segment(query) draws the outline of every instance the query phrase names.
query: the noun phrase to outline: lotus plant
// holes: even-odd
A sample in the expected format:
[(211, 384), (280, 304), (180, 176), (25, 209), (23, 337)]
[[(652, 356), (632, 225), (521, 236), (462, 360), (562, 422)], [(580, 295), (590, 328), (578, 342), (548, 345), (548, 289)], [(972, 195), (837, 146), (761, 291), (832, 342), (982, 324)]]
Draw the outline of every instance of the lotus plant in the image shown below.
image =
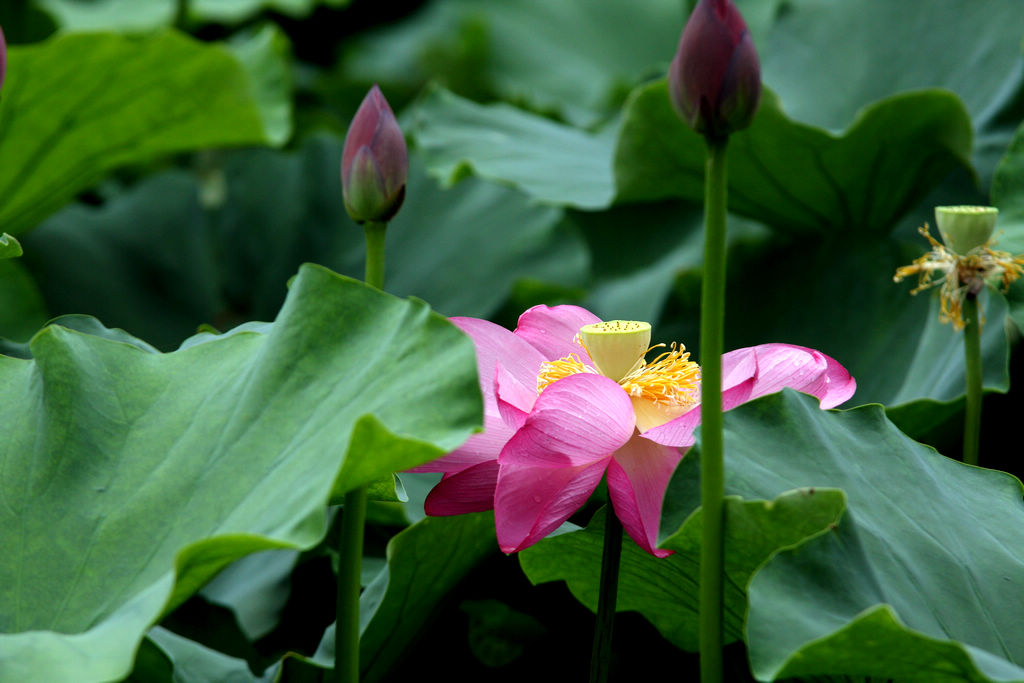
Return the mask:
[(704, 375), (703, 394), (710, 403), (704, 417), (701, 493), (704, 524), (701, 549), (700, 600), (700, 630), (701, 680), (705, 683), (718, 683), (722, 680), (724, 520), (723, 424), (719, 398), (723, 389), (720, 359), (723, 348), (725, 295), (726, 217), (727, 195), (726, 149), (730, 134), (747, 127), (752, 122), (761, 96), (760, 63), (744, 19), (731, 0), (699, 0), (685, 27), (668, 75), (669, 96), (681, 118), (706, 140), (704, 269), (701, 308), (701, 349)]
[[(1005, 290), (1024, 273), (1024, 255), (1015, 256), (992, 248), (996, 243), (993, 234), (998, 214), (995, 207), (965, 206), (940, 206), (935, 209), (936, 223), (943, 243), (932, 237), (926, 224), (918, 230), (930, 243), (931, 249), (908, 266), (899, 267), (893, 279), (896, 283), (911, 275), (918, 275), (918, 286), (910, 292), (914, 294), (936, 285), (940, 286), (940, 322), (951, 322), (955, 330), (964, 331), (966, 395), (963, 460), (970, 464), (978, 464), (979, 454), (982, 393), (983, 389), (980, 334), (982, 322), (979, 312), (978, 299), (988, 282), (998, 280)], [(933, 273), (938, 273), (940, 277), (933, 279)]]
[[(353, 118), (346, 136), (341, 163), (341, 181), (345, 207), (353, 221), (363, 225), (367, 246), (365, 276), (366, 283), (379, 289), (384, 287), (385, 238), (387, 223), (397, 212), (403, 203), (408, 172), (408, 156), (405, 140), (389, 105), (378, 86), (374, 85), (365, 97)], [(363, 539), (368, 489), (364, 486), (345, 494), (339, 553), (339, 563), (335, 641), (335, 680), (341, 683), (357, 683), (359, 679), (359, 605)]]

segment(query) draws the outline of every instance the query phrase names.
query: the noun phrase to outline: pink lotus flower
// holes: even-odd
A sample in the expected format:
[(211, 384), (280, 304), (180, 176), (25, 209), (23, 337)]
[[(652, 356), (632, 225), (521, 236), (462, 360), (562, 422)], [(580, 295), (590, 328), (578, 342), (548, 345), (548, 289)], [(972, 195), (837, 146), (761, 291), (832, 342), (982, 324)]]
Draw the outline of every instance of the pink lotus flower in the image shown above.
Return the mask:
[[(525, 549), (551, 533), (583, 505), (606, 473), (612, 508), (633, 541), (652, 554), (663, 558), (672, 552), (655, 548), (662, 504), (668, 481), (687, 448), (695, 443), (694, 430), (700, 424), (699, 369), (676, 344), (652, 362), (643, 361), (650, 340), (649, 324), (619, 321), (605, 323), (578, 306), (536, 306), (523, 313), (514, 332), (479, 318), (452, 318), (453, 322), (474, 340), (485, 409), (484, 430), (453, 452), (414, 471), (444, 472), (443, 480), (430, 492), (425, 504), (427, 515), (449, 515), (494, 509), (498, 542), (504, 553)], [(857, 384), (839, 363), (815, 350), (784, 344), (767, 344), (733, 351), (723, 356), (723, 407), (726, 411), (744, 402), (789, 387), (817, 396), (823, 409), (837, 406), (851, 397)]]

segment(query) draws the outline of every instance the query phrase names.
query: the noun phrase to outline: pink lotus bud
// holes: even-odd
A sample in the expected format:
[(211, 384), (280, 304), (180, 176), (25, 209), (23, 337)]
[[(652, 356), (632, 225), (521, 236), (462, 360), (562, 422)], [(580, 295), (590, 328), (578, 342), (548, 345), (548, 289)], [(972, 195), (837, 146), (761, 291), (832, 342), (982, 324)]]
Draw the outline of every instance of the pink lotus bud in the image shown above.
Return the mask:
[(6, 43), (2, 28), (0, 26), (0, 88), (2, 88), (6, 69)]
[(391, 109), (378, 86), (374, 85), (362, 102), (352, 121), (345, 140), (341, 168), (342, 187), (346, 210), (355, 222), (386, 222), (394, 216), (402, 205), (408, 173), (408, 154), (404, 138)]
[(745, 22), (731, 0), (700, 0), (688, 21), (682, 34), (678, 49), (670, 67), (668, 81), (671, 99), (678, 113), (692, 128), (709, 139), (720, 140), (750, 124), (758, 105), (761, 89), (759, 59)]

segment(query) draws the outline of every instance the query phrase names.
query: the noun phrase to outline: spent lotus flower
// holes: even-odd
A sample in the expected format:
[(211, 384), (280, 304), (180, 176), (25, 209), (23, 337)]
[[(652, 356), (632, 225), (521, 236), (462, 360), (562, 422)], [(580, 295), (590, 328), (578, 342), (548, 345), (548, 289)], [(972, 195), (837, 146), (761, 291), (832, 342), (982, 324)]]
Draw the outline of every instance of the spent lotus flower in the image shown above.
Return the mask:
[(761, 80), (759, 58), (744, 19), (731, 0), (699, 0), (682, 33), (677, 52), (671, 64), (668, 77), (670, 97), (678, 113), (691, 128), (711, 139), (723, 139), (733, 132), (747, 127), (755, 114), (761, 94)]
[(911, 291), (912, 295), (935, 286), (940, 286), (940, 321), (944, 323), (952, 322), (954, 329), (962, 330), (965, 325), (963, 310), (964, 301), (968, 296), (977, 297), (988, 281), (999, 279), (1004, 291), (1024, 273), (1024, 255), (1014, 256), (1007, 252), (993, 249), (996, 241), (993, 235), (998, 210), (992, 207), (963, 206), (935, 207), (936, 221), (943, 243), (931, 236), (927, 223), (918, 230), (930, 243), (931, 249), (908, 266), (899, 266), (893, 279), (896, 283), (911, 275), (918, 275), (918, 285)]
[(374, 85), (364, 99), (352, 120), (346, 136), (341, 163), (341, 179), (346, 210), (355, 222), (388, 222), (397, 212), (403, 203), (408, 173), (408, 154), (404, 137), (389, 105), (378, 86)]
[[(494, 509), (498, 543), (506, 554), (527, 548), (556, 529), (584, 504), (605, 474), (612, 506), (630, 537), (646, 551), (662, 558), (672, 552), (656, 548), (662, 501), (672, 472), (694, 440), (694, 431), (700, 422), (700, 369), (681, 345), (650, 347), (650, 324), (633, 321), (605, 321), (577, 306), (536, 306), (523, 313), (514, 332), (484, 320), (463, 317), (451, 320), (474, 340), (485, 411), (484, 432), (471, 437), (461, 448), (414, 471), (444, 473), (442, 480), (430, 493), (424, 506), (429, 515), (449, 515)], [(785, 344), (767, 344), (733, 351), (723, 356), (723, 409), (789, 387), (817, 396), (823, 409), (835, 407), (851, 397), (857, 384), (840, 364), (818, 351)], [(661, 348), (660, 354), (648, 363), (646, 352)]]

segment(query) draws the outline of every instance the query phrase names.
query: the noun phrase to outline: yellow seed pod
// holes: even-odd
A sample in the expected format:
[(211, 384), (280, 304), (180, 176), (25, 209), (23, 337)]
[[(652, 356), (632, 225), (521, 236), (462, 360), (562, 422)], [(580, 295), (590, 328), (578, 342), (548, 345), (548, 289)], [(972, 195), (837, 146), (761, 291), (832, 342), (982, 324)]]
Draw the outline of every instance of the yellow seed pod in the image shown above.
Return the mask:
[(645, 354), (650, 347), (651, 333), (651, 325), (647, 322), (614, 320), (595, 323), (582, 327), (579, 333), (580, 341), (587, 351), (600, 373), (617, 382), (643, 363)]

